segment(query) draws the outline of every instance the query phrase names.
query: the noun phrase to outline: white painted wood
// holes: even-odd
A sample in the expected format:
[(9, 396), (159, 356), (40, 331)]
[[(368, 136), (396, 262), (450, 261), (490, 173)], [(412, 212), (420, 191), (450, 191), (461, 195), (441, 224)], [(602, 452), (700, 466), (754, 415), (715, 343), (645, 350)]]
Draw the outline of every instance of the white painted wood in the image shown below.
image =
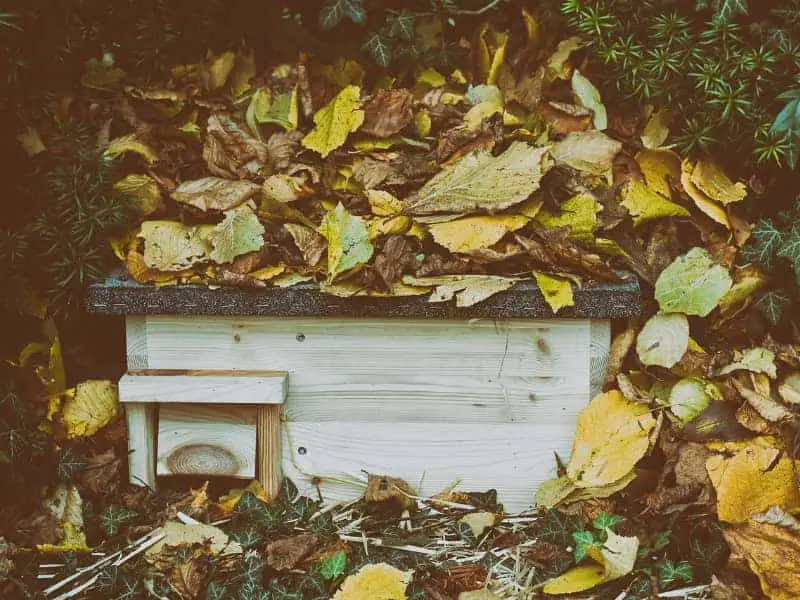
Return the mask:
[(131, 484), (139, 486), (146, 486), (156, 490), (156, 474), (155, 467), (157, 407), (154, 405), (129, 403), (124, 406), (127, 424), (129, 451), (128, 457), (129, 467), (129, 480)]
[(127, 366), (129, 370), (140, 369), (144, 369), (148, 368), (147, 357), (146, 317), (142, 316), (126, 316), (126, 346)]
[(589, 398), (589, 320), (533, 321), (423, 321), (415, 320), (226, 318), (157, 316), (147, 318), (148, 362), (151, 369), (243, 369), (284, 370), (289, 372), (289, 393), (285, 408), (287, 420), (343, 420), (488, 423), (529, 422), (573, 425), (575, 416)]
[(314, 476), (321, 478), (320, 490), (325, 501), (353, 499), (363, 493), (366, 476), (362, 471), (401, 477), (425, 496), (435, 495), (455, 481), (462, 480), (457, 489), (464, 491), (482, 491), (495, 488), (507, 511), (518, 512), (531, 506), (537, 487), (545, 480), (555, 475), (554, 449), (568, 456), (573, 430), (530, 424), (467, 424), (415, 423), (333, 422), (319, 423), (293, 422), (285, 424), (283, 444), (283, 471), (304, 494), (317, 498)]
[(121, 402), (156, 403), (253, 404), (283, 404), (287, 393), (287, 374), (281, 372), (259, 373), (261, 374), (231, 372), (223, 374), (217, 372), (199, 371), (184, 375), (182, 371), (177, 374), (126, 374), (119, 380), (119, 397)]
[(590, 349), (589, 353), (590, 363), (590, 389), (592, 398), (602, 392), (611, 341), (611, 320), (592, 320), (590, 323)]
[(248, 478), (254, 478), (256, 474), (256, 421), (257, 407), (231, 406), (211, 406), (203, 404), (165, 404), (159, 406), (157, 475), (191, 474)]

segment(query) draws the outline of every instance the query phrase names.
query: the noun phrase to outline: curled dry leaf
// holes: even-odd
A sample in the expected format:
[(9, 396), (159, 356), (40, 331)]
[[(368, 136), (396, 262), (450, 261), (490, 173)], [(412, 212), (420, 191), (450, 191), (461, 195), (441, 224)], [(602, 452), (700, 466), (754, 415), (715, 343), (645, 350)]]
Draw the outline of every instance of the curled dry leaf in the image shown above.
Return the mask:
[(523, 201), (538, 188), (541, 179), (550, 166), (547, 148), (536, 148), (522, 142), (513, 142), (505, 152), (496, 157), (486, 152), (468, 154), (433, 177), (407, 201), (406, 212), (413, 215), (421, 215), (437, 213), (466, 213), (481, 209), (495, 211), (510, 207)]
[(207, 177), (201, 179), (184, 182), (171, 194), (172, 199), (177, 202), (195, 207), (203, 211), (226, 211), (234, 208), (261, 193), (261, 185), (245, 180), (237, 181), (213, 177)]
[(733, 183), (716, 163), (701, 159), (696, 164), (691, 174), (691, 182), (710, 199), (723, 205), (741, 201), (747, 196), (746, 186), (742, 183)]
[(729, 229), (732, 227), (726, 211), (720, 204), (697, 187), (693, 179), (693, 174), (695, 167), (690, 161), (684, 160), (681, 167), (681, 183), (685, 192), (694, 202), (697, 207), (711, 219)]
[(396, 134), (409, 124), (413, 118), (412, 106), (413, 102), (413, 95), (408, 89), (395, 89), (393, 90), (380, 90), (364, 107), (364, 120), (360, 130), (365, 133), (385, 138)]
[(160, 189), (157, 182), (150, 176), (142, 174), (130, 174), (125, 177), (114, 184), (114, 189), (124, 195), (132, 201), (139, 215), (145, 217), (164, 208), (164, 203)]
[(290, 233), (295, 244), (302, 254), (307, 264), (312, 267), (317, 265), (328, 247), (325, 238), (312, 229), (303, 225), (291, 223), (286, 223), (282, 226)]
[(413, 286), (426, 287), (436, 287), (428, 302), (446, 302), (456, 297), (456, 306), (465, 307), (474, 305), (496, 294), (507, 290), (514, 286), (520, 279), (486, 275), (448, 275), (433, 277), (413, 277), (407, 276), (403, 278), (403, 283)]
[(611, 138), (601, 131), (592, 130), (583, 132), (573, 132), (569, 134), (561, 141), (552, 146), (551, 153), (555, 161), (592, 175), (604, 175), (611, 171), (614, 158), (622, 149), (622, 143)]
[(571, 82), (573, 93), (581, 105), (592, 111), (594, 128), (601, 131), (606, 129), (608, 125), (608, 118), (606, 108), (602, 102), (600, 94), (596, 87), (577, 69), (574, 69)]
[(734, 386), (739, 393), (758, 413), (762, 417), (771, 423), (778, 423), (791, 421), (795, 419), (795, 414), (788, 408), (772, 398), (768, 394), (763, 394), (756, 390), (750, 389), (735, 378), (732, 381)]
[(672, 198), (672, 186), (679, 183), (681, 175), (681, 159), (674, 151), (666, 149), (645, 149), (636, 154), (635, 158), (643, 174), (648, 187), (665, 198)]
[(740, 370), (748, 371), (754, 373), (762, 373), (766, 374), (774, 380), (777, 376), (777, 367), (775, 363), (775, 353), (771, 350), (761, 347), (756, 347), (747, 349), (734, 351), (734, 361), (720, 369), (718, 375), (725, 375)]
[(637, 341), (639, 329), (635, 321), (629, 320), (625, 329), (613, 338), (609, 351), (603, 385), (604, 390), (613, 385), (621, 371), (625, 360), (631, 349)]

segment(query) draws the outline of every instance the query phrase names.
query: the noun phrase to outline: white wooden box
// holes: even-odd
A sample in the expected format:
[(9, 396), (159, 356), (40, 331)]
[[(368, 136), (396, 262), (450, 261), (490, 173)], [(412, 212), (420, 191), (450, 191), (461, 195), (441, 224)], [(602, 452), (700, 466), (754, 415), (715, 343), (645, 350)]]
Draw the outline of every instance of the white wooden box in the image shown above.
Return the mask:
[[(229, 317), (213, 313), (203, 305), (204, 291), (191, 298), (160, 296), (150, 308), (139, 306), (139, 312), (190, 312), (194, 314), (129, 314), (126, 318), (128, 365), (132, 371), (190, 370), (279, 371), (288, 373), (288, 388), (282, 416), (280, 469), (306, 494), (328, 500), (357, 498), (363, 491), (367, 473), (387, 474), (405, 479), (423, 495), (433, 495), (455, 484), (466, 492), (495, 488), (507, 511), (520, 511), (530, 507), (537, 485), (555, 474), (554, 452), (568, 456), (577, 415), (601, 385), (610, 341), (610, 321), (605, 318), (490, 318), (477, 311), (448, 308), (447, 318), (430, 318), (430, 305), (422, 308), (427, 318), (418, 318), (405, 300), (375, 310), (372, 303), (359, 309), (365, 316), (241, 316), (241, 298), (228, 306)], [(573, 311), (602, 316), (629, 316), (638, 312), (638, 286), (633, 279), (612, 289), (586, 290)], [(90, 298), (96, 312), (123, 312), (119, 305), (133, 306), (130, 297), (107, 295), (108, 284)], [(300, 308), (297, 313), (346, 313), (340, 299), (330, 299), (323, 308)], [(505, 310), (507, 314), (543, 313), (541, 295), (536, 308)], [(171, 301), (183, 305), (191, 299), (193, 310), (170, 308)], [(479, 309), (502, 315), (497, 305)]]

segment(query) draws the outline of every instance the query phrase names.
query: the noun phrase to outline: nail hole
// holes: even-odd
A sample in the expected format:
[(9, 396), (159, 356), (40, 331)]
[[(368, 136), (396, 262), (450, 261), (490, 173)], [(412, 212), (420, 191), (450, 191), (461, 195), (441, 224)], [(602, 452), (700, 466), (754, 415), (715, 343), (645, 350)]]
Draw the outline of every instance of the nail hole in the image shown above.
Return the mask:
[(307, 453), (307, 449), (306, 448), (301, 446), (302, 447), (298, 447), (297, 451), (299, 455), (304, 455)]
[(235, 342), (239, 342), (241, 341), (241, 337), (238, 333), (233, 336)]
[(302, 333), (298, 333), (296, 336), (296, 340), (299, 342), (303, 342), (305, 339), (305, 335)]

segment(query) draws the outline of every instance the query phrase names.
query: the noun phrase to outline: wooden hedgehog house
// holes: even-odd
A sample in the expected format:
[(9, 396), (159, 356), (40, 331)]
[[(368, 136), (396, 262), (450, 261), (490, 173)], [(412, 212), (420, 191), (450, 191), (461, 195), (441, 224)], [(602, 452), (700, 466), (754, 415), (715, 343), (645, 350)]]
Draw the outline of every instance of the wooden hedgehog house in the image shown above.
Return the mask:
[(377, 298), (339, 298), (322, 293), (313, 283), (265, 290), (213, 289), (197, 285), (157, 287), (137, 283), (120, 273), (90, 287), (86, 308), (96, 314), (125, 315), (128, 372), (120, 382), (120, 399), (125, 405), (130, 436), (130, 475), (132, 483), (156, 487), (157, 476), (184, 474), (257, 478), (273, 494), (285, 475), (305, 494), (333, 501), (361, 496), (368, 472), (403, 477), (423, 495), (432, 495), (457, 482), (465, 492), (494, 488), (507, 510), (520, 511), (530, 506), (537, 486), (555, 473), (553, 452), (568, 456), (578, 413), (601, 387), (610, 343), (610, 320), (635, 316), (640, 312), (639, 284), (632, 274), (617, 283), (587, 284), (575, 291), (575, 305), (554, 316), (534, 282), (525, 282), (466, 309), (447, 303), (429, 303), (427, 297)]

